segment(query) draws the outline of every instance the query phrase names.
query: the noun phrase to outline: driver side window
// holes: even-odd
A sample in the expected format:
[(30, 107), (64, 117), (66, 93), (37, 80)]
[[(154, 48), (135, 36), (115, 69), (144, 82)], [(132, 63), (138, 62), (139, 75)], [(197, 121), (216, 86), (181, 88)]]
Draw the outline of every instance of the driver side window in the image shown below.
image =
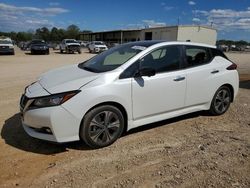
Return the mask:
[(164, 46), (166, 47), (159, 48), (148, 54), (143, 58), (142, 57), (140, 68), (153, 68), (156, 72), (157, 73), (166, 72), (170, 71), (177, 70), (180, 68), (181, 57), (180, 48), (177, 46)]

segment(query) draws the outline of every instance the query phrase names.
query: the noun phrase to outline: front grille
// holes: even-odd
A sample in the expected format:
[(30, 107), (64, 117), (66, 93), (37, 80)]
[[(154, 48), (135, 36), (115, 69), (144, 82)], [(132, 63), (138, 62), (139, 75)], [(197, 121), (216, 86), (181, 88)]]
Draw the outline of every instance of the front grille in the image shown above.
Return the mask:
[(78, 50), (79, 46), (75, 45), (71, 45), (67, 47), (71, 50)]
[(29, 98), (24, 95), (22, 95), (20, 102), (20, 103), (21, 108), (25, 109), (24, 108), (27, 103), (29, 99)]
[(9, 46), (0, 46), (0, 49), (9, 49)]

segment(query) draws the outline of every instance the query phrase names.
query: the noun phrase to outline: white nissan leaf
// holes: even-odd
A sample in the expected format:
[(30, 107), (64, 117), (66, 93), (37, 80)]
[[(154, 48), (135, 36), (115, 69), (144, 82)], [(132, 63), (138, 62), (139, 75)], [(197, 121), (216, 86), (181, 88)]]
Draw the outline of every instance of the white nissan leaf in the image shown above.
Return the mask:
[(20, 104), (22, 123), (25, 130), (32, 137), (55, 142), (65, 142), (82, 140), (92, 148), (98, 148), (108, 146), (118, 139), (122, 133), (136, 127), (197, 111), (207, 110), (214, 115), (220, 115), (226, 112), (233, 101), (238, 91), (239, 81), (236, 63), (232, 63), (224, 54), (213, 46), (188, 42), (141, 41), (124, 44), (113, 48), (94, 57), (86, 62), (57, 69), (45, 73), (34, 83), (26, 87), (21, 99)]

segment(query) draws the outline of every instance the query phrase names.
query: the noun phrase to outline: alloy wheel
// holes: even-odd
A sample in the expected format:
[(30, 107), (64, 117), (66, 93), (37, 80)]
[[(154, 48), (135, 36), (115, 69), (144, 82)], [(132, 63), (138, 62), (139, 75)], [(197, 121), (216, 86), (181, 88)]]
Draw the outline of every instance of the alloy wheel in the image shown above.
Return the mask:
[(117, 135), (119, 134), (121, 122), (120, 121), (117, 114), (111, 111), (103, 111), (94, 116), (90, 122), (89, 129), (89, 134), (92, 141), (96, 143), (104, 144), (116, 139)]

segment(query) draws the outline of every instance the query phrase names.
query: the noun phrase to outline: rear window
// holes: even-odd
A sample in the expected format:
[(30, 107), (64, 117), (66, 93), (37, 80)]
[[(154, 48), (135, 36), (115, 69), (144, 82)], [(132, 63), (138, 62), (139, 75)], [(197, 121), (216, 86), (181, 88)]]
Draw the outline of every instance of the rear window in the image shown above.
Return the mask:
[(187, 63), (187, 66), (190, 67), (202, 65), (210, 62), (212, 58), (210, 53), (209, 49), (205, 47), (195, 46), (186, 46), (185, 50), (185, 54)]

